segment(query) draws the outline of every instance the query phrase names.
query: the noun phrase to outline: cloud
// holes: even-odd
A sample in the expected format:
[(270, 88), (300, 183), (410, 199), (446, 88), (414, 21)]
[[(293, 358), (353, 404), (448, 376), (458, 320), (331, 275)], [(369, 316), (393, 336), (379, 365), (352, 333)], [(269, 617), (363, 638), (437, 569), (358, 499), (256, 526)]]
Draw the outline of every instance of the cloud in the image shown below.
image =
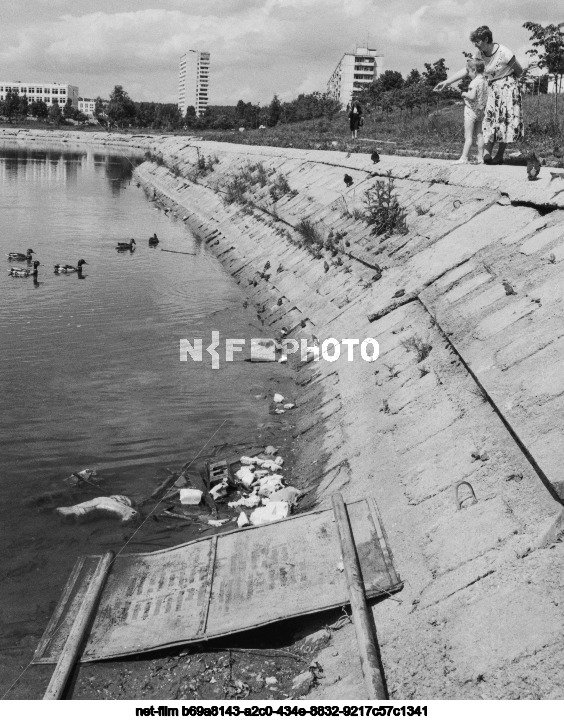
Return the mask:
[(479, 25), (489, 24), (496, 38), (522, 56), (528, 44), (528, 34), (521, 26), (528, 19), (545, 23), (557, 20), (552, 0), (540, 0), (533, 6), (529, 0), (428, 0), (398, 0), (392, 5), (369, 0), (212, 0), (198, 3), (181, 0), (148, 0), (41, 0), (30, 0), (21, 4), (9, 3), (0, 28), (0, 61), (4, 79), (55, 80), (77, 83), (83, 95), (108, 95), (114, 84), (121, 84), (135, 100), (176, 101), (178, 59), (188, 48), (211, 51), (210, 100), (216, 104), (236, 103), (238, 99), (268, 102), (275, 93), (287, 100), (301, 92), (321, 91), (343, 53), (367, 42), (385, 53), (385, 67), (405, 72), (443, 57), (454, 71), (462, 61), (461, 50), (470, 50), (469, 33)]

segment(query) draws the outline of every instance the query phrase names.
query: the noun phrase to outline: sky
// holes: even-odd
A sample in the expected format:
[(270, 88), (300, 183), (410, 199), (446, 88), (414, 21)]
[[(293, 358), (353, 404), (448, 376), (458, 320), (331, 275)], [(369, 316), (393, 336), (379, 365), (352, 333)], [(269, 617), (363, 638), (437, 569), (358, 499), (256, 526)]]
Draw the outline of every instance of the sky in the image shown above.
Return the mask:
[(178, 58), (189, 48), (211, 52), (210, 105), (234, 105), (239, 99), (267, 104), (276, 93), (282, 100), (290, 100), (299, 94), (326, 90), (326, 83), (343, 54), (359, 46), (375, 47), (384, 54), (384, 68), (408, 72), (444, 57), (451, 72), (463, 66), (462, 50), (473, 50), (468, 37), (471, 31), (484, 23), (492, 29), (495, 40), (511, 48), (519, 59), (526, 60), (530, 34), (521, 26), (528, 20), (544, 24), (564, 21), (564, 9), (559, 9), (555, 0), (426, 0), (387, 0), (169, 0), (0, 0), (0, 81), (57, 82), (78, 85), (81, 97), (108, 97), (115, 84), (121, 84), (135, 101), (177, 102)]

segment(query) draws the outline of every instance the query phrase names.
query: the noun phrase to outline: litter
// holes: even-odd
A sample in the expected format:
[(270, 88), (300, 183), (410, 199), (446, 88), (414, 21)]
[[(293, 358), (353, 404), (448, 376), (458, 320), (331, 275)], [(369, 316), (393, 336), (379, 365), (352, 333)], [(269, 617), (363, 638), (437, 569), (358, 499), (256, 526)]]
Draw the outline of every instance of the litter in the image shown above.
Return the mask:
[(273, 472), (281, 470), (281, 465), (274, 461), (270, 460), (265, 460), (267, 461), (261, 461), (260, 465), (263, 468)]
[(303, 493), (296, 488), (291, 486), (288, 486), (276, 491), (269, 496), (269, 501), (273, 502), (278, 501), (283, 501), (288, 503), (291, 507), (295, 506), (298, 500)]
[(70, 486), (73, 487), (79, 486), (85, 483), (89, 483), (91, 479), (96, 477), (97, 475), (96, 471), (92, 469), (86, 469), (72, 474), (62, 481), (66, 483)]
[(246, 466), (244, 466), (236, 472), (235, 476), (239, 480), (241, 484), (246, 490), (250, 490), (253, 482), (255, 479), (255, 474)]
[(282, 466), (284, 462), (283, 458), (281, 456), (277, 456), (274, 460), (274, 463), (280, 466)]
[(264, 449), (264, 453), (267, 455), (275, 455), (278, 451), (278, 449), (273, 446), (269, 445)]
[(103, 517), (117, 517), (124, 523), (129, 523), (134, 521), (139, 517), (139, 513), (131, 507), (132, 504), (129, 498), (121, 495), (115, 495), (107, 497), (99, 497), (73, 506), (56, 508), (55, 512), (66, 520), (79, 522), (88, 521)]
[(245, 512), (241, 512), (237, 520), (237, 526), (240, 528), (250, 525), (250, 521)]
[(248, 359), (252, 362), (276, 362), (276, 345), (274, 341), (269, 339), (263, 340), (251, 339), (250, 358)]
[(258, 495), (265, 497), (269, 497), (275, 492), (283, 488), (282, 477), (280, 476), (268, 476), (261, 480), (258, 489)]
[(209, 526), (215, 527), (219, 527), (231, 521), (233, 519), (220, 519), (214, 520), (216, 519), (211, 519), (207, 522)]
[(253, 511), (250, 517), (250, 521), (253, 526), (261, 525), (284, 519), (290, 515), (290, 508), (288, 503), (279, 501), (281, 502), (270, 502), (266, 505), (258, 508)]
[(275, 413), (280, 415), (285, 413), (285, 410), (281, 409), (275, 409), (274, 411)]
[(227, 493), (228, 484), (225, 480), (224, 482), (220, 483), (213, 487), (210, 491), (210, 495), (214, 501), (224, 497), (228, 494)]
[(289, 410), (295, 407), (295, 404), (293, 403), (287, 403), (285, 404), (284, 405), (284, 409)]
[(253, 508), (261, 504), (261, 498), (255, 493), (254, 493), (247, 497), (243, 497), (236, 501), (229, 502), (228, 506), (232, 508), (237, 508), (242, 506), (250, 508)]
[(200, 490), (188, 488), (180, 488), (179, 495), (180, 503), (184, 505), (199, 505), (202, 499), (202, 491)]
[(281, 403), (284, 401), (284, 397), (280, 394), (276, 393), (273, 398), (274, 402), (277, 403)]

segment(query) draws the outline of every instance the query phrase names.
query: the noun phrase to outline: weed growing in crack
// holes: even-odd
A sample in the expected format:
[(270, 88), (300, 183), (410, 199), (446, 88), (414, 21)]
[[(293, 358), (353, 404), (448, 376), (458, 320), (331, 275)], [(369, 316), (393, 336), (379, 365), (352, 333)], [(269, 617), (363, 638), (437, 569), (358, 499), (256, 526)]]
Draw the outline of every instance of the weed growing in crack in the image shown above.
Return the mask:
[(275, 179), (270, 188), (269, 193), (271, 197), (273, 202), (277, 202), (279, 200), (284, 196), (292, 193), (292, 190), (285, 175), (279, 174)]
[(224, 187), (224, 199), (225, 203), (230, 204), (236, 203), (241, 204), (245, 204), (247, 201), (245, 194), (248, 188), (248, 186), (244, 179), (239, 176), (234, 176)]
[(365, 192), (365, 207), (364, 220), (369, 226), (373, 226), (371, 233), (378, 236), (382, 235), (388, 237), (396, 233), (405, 235), (408, 231), (406, 223), (407, 212), (400, 204), (398, 198), (394, 193), (395, 187), (394, 181), (389, 170), (387, 180), (378, 180), (372, 188)]
[(392, 365), (384, 364), (388, 371), (389, 375), (388, 374), (388, 379), (390, 380), (399, 376), (399, 369), (397, 372), (395, 369), (395, 365)]
[(428, 343), (423, 341), (417, 336), (413, 336), (413, 337), (403, 340), (402, 344), (407, 351), (412, 350), (416, 352), (417, 358), (417, 362), (421, 362), (428, 357), (433, 347)]
[(310, 247), (319, 246), (323, 246), (323, 237), (317, 225), (308, 219), (303, 217), (295, 227), (296, 231), (301, 235), (305, 244)]

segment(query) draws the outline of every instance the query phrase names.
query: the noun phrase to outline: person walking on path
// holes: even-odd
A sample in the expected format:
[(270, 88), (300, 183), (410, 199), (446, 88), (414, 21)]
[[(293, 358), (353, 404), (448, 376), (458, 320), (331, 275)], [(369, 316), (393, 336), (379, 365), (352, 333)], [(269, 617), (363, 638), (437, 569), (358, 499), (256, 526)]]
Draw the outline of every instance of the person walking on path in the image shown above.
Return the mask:
[[(489, 86), (488, 97), (483, 122), (483, 131), (485, 147), (484, 164), (502, 164), (506, 146), (521, 139), (523, 135), (522, 106), (520, 89), (517, 80), (524, 71), (512, 51), (498, 43), (494, 43), (491, 30), (486, 26), (480, 26), (469, 36), (476, 49), (474, 59), (483, 61), (485, 66), (485, 75)], [(468, 73), (468, 68), (464, 68), (436, 85), (434, 90), (439, 91), (465, 77)], [(497, 153), (492, 157), (494, 142), (498, 143)]]
[(362, 109), (357, 100), (353, 100), (351, 106), (349, 114), (351, 137), (352, 139), (356, 139), (358, 130), (361, 125), (362, 113)]
[(472, 144), (475, 131), (478, 149), (477, 158), (478, 163), (483, 163), (483, 156), (484, 142), (482, 128), (482, 123), (488, 95), (488, 84), (483, 75), (485, 66), (482, 60), (469, 60), (467, 64), (471, 81), (467, 92), (461, 93), (465, 103), (464, 118), (465, 141), (461, 157), (454, 164), (469, 163), (469, 154)]

